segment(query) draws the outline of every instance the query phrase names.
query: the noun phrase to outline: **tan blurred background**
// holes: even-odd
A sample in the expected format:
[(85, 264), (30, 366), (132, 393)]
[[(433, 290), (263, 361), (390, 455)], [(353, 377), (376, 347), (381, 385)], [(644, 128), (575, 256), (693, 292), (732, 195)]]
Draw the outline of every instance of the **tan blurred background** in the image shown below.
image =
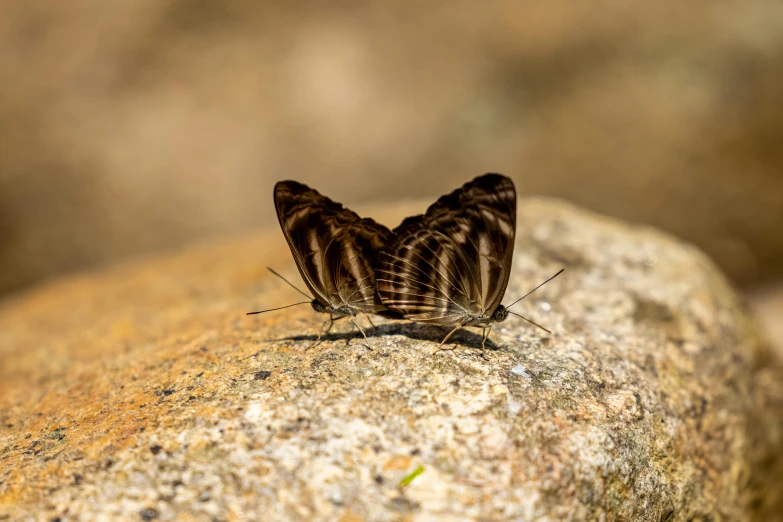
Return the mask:
[(778, 0), (679, 3), (466, 1), (333, 2), (282, 2), (187, 0), (48, 1), (0, 0), (0, 293), (14, 291), (45, 278), (195, 241), (277, 223), (271, 205), (271, 189), (276, 179), (295, 178), (348, 205), (415, 196), (434, 197), (485, 171), (498, 171), (513, 176), (520, 192), (559, 196), (604, 213), (661, 227), (702, 247), (745, 290), (772, 327), (783, 312), (783, 4)]

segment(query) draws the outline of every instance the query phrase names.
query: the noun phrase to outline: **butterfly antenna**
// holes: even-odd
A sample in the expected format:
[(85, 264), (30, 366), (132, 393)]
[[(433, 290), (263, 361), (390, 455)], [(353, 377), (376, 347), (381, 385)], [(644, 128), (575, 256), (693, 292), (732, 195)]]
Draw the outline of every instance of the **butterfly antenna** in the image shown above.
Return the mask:
[(313, 298), (298, 288), (286, 279), (281, 275), (271, 268), (267, 267), (268, 270), (281, 279), (298, 292), (307, 298), (312, 300)]
[(530, 323), (543, 330), (550, 334), (552, 333), (551, 331), (547, 329), (533, 321), (521, 315), (514, 312), (508, 311), (508, 313), (512, 313), (511, 314), (519, 317)]
[[(507, 310), (514, 305), (528, 296), (547, 283), (555, 278), (562, 273), (565, 269), (561, 269), (561, 270), (551, 277), (520, 298), (515, 301), (510, 305), (505, 307)], [(519, 314), (514, 314), (517, 315)]]
[(283, 309), (303, 304), (309, 304), (312, 302), (310, 301), (304, 301), (306, 302), (301, 302), (281, 307), (270, 309), (265, 310), (246, 313), (246, 315), (250, 315), (259, 314), (272, 311)]

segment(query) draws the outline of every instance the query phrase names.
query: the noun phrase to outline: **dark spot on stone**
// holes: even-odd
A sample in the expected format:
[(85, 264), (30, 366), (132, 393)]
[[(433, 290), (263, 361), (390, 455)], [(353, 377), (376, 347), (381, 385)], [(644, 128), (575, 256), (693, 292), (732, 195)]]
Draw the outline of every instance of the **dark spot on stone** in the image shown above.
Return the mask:
[(164, 396), (169, 396), (176, 392), (176, 389), (171, 388), (169, 389), (164, 389), (162, 392)]
[(271, 375), (271, 371), (261, 371), (254, 373), (254, 379), (257, 380), (264, 380), (268, 379)]
[(391, 355), (387, 352), (384, 352), (380, 354), (382, 357), (388, 357)]
[(200, 350), (201, 352), (205, 352), (207, 351), (207, 347), (206, 346), (202, 346), (201, 348), (200, 346)]
[(187, 374), (187, 371), (183, 371), (185, 370), (181, 371), (180, 375), (183, 375)]
[(162, 449), (163, 448), (159, 445), (154, 445), (150, 447), (150, 451), (151, 451), (153, 455), (155, 455), (159, 454)]
[(104, 469), (108, 469), (112, 467), (114, 463), (114, 462), (111, 458), (107, 458), (104, 462), (103, 465)]
[(62, 518), (60, 517), (55, 517), (51, 519), (50, 518), (50, 522), (62, 522)]
[(414, 449), (409, 453), (413, 456), (419, 455), (421, 452), (418, 448)]
[(14, 426), (13, 424), (9, 423), (7, 423), (6, 426), (6, 428), (13, 428)]
[(377, 455), (382, 449), (383, 448), (379, 445), (376, 445), (374, 447), (373, 445), (373, 450)]
[(25, 435), (25, 439), (27, 439), (31, 438), (32, 434), (29, 433)]
[(183, 481), (179, 480), (174, 480), (172, 483), (172, 487), (176, 488), (176, 487), (185, 485), (184, 484)]
[(147, 522), (158, 518), (158, 511), (153, 508), (146, 508), (139, 511), (139, 514), (142, 520)]
[(146, 407), (146, 404), (143, 404), (139, 406), (139, 409), (142, 409)]
[(639, 420), (640, 419), (644, 418), (645, 413), (640, 394), (637, 392), (634, 393), (636, 404), (636, 405), (638, 412), (636, 416)]
[(186, 389), (189, 391), (191, 391), (195, 389), (195, 386), (188, 386)]
[(73, 483), (74, 485), (78, 485), (82, 483), (83, 481), (83, 476), (80, 474), (74, 474), (73, 477)]
[(36, 440), (31, 443), (30, 448), (34, 448), (38, 446), (41, 442), (38, 440)]
[(553, 246), (541, 241), (534, 241), (537, 256), (543, 264), (548, 264), (552, 263), (570, 268), (590, 268), (592, 265), (579, 249), (566, 247), (562, 245)]
[(209, 492), (205, 492), (207, 491), (203, 492), (199, 495), (199, 501), (202, 502), (206, 502), (210, 500), (210, 497)]
[(125, 387), (125, 385), (121, 385), (120, 388), (120, 389), (124, 389)]
[(202, 372), (200, 372), (195, 376), (198, 377), (202, 377), (204, 374), (203, 370)]
[(550, 474), (553, 470), (554, 469), (551, 465), (547, 467), (547, 472), (550, 472)]
[(394, 498), (390, 502), (390, 507), (396, 511), (401, 512), (410, 512), (416, 510), (419, 506), (419, 504), (403, 496)]
[(665, 421), (662, 417), (661, 422), (661, 423), (665, 423)]
[(191, 396), (188, 397), (189, 402), (190, 401), (195, 400), (195, 397), (191, 395)]
[(633, 316), (633, 320), (638, 324), (648, 324), (658, 330), (663, 330), (669, 338), (677, 338), (681, 337), (677, 322), (677, 318), (667, 305), (639, 297), (635, 295), (634, 300), (636, 305)]
[(374, 481), (379, 485), (384, 483), (384, 479), (381, 475), (377, 475), (374, 477)]

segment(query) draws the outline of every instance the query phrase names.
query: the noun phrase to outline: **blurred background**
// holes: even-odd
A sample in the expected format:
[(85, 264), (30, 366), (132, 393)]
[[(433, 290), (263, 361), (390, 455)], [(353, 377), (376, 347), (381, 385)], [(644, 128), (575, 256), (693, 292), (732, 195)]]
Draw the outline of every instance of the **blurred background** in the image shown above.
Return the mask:
[(704, 248), (745, 293), (783, 347), (783, 260), (783, 3), (777, 0), (675, 3), (466, 1), (288, 2), (197, 0), (35, 2), (0, 0), (0, 294), (17, 291), (42, 279), (196, 241), (276, 224), (270, 189), (278, 179), (297, 179), (348, 205), (443, 194), (482, 172), (499, 171), (514, 177), (520, 194), (550, 194), (619, 218), (657, 226)]

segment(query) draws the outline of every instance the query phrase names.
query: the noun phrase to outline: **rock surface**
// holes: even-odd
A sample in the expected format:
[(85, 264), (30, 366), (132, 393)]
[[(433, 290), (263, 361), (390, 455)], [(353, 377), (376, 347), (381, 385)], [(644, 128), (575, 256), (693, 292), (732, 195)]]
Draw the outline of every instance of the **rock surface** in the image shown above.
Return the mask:
[[(308, 305), (250, 318), (246, 311), (296, 302), (296, 293), (264, 270), (270, 264), (300, 283), (279, 230), (56, 281), (7, 301), (0, 306), (0, 520), (122, 518), (133, 520), (643, 520), (658, 521), (770, 519), (778, 506), (766, 487), (778, 480), (782, 406), (781, 373), (756, 337), (754, 326), (724, 278), (700, 252), (651, 229), (628, 226), (549, 199), (520, 200), (517, 248), (506, 304), (564, 266), (567, 272), (513, 309), (551, 328), (550, 336), (513, 317), (493, 328), (488, 362), (479, 355), (479, 334), (459, 334), (454, 350), (431, 355), (444, 333), (440, 328), (379, 321), (369, 331), (372, 350), (366, 350), (348, 324), (336, 323), (331, 336), (315, 349), (306, 350), (323, 320)], [(427, 203), (368, 213), (393, 226), (402, 214), (423, 210)]]
[(765, 288), (757, 289), (756, 291), (749, 293), (748, 297), (755, 315), (762, 328), (762, 332), (772, 345), (777, 352), (779, 358), (783, 358), (783, 320), (783, 283), (775, 285), (771, 285)]

